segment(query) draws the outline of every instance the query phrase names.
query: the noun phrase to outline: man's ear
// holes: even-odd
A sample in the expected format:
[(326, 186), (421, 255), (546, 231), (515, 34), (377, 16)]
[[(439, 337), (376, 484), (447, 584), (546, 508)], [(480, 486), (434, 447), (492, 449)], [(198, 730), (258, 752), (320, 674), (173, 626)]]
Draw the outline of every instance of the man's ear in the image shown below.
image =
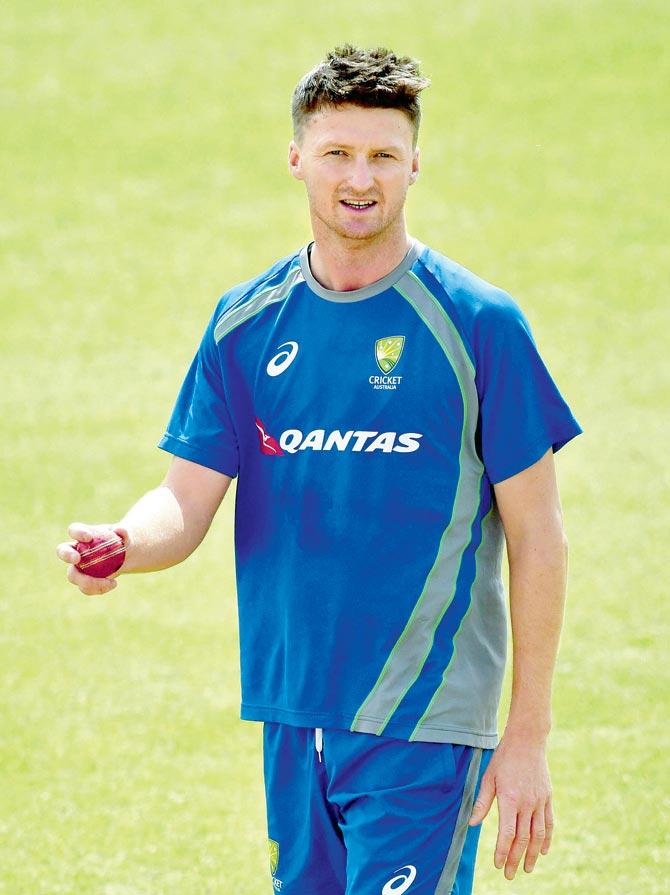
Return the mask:
[(301, 155), (300, 149), (295, 141), (291, 141), (289, 145), (288, 158), (288, 165), (290, 173), (298, 180), (303, 180), (304, 176), (302, 172)]
[(415, 182), (418, 177), (420, 168), (420, 151), (418, 147), (414, 151), (412, 162), (412, 166), (409, 179), (409, 183), (411, 186)]

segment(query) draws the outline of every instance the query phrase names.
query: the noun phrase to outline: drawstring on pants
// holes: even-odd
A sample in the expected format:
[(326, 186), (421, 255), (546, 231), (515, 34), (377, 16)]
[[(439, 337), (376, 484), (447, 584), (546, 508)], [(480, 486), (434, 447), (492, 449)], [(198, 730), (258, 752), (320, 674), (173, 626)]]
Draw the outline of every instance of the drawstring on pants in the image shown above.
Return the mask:
[(321, 756), (323, 745), (323, 728), (315, 728), (315, 745), (319, 758), (319, 762), (323, 761), (322, 760), (322, 754)]

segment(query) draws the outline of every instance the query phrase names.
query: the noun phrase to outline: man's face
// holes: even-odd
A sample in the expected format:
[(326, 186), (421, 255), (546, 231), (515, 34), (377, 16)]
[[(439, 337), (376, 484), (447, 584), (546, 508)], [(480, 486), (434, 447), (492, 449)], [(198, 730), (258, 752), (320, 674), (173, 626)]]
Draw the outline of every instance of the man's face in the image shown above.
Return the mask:
[(393, 225), (403, 221), (403, 208), (408, 187), (417, 179), (419, 168), (419, 150), (413, 148), (413, 131), (408, 117), (398, 109), (370, 108), (345, 104), (337, 107), (326, 107), (308, 119), (299, 143), (291, 142), (289, 149), (289, 169), (296, 178), (305, 182), (312, 219), (343, 238), (357, 240), (373, 240)]

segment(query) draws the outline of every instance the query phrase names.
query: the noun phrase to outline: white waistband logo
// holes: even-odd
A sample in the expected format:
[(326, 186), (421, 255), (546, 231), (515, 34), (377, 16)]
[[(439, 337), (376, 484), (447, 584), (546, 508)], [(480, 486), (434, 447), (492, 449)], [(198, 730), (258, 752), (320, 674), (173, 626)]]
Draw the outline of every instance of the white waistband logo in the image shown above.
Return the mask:
[[(401, 875), (395, 876), (384, 885), (381, 895), (402, 895), (412, 884), (416, 876), (416, 868), (412, 865), (406, 865), (394, 872)], [(406, 874), (403, 874), (402, 871), (410, 871)], [(395, 885), (399, 880), (401, 885)]]
[(277, 376), (284, 372), (290, 365), (296, 356), (298, 351), (298, 343), (294, 341), (288, 341), (276, 347), (283, 349), (269, 361), (266, 368), (268, 375), (273, 376)]

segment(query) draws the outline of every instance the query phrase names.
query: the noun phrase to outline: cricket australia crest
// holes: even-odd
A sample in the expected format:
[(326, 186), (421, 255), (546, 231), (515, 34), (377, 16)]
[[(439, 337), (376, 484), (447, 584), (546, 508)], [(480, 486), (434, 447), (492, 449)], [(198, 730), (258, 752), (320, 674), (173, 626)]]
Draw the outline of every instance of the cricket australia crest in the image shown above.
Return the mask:
[(399, 360), (403, 350), (405, 338), (404, 336), (391, 336), (376, 340), (375, 345), (375, 356), (377, 364), (383, 374), (387, 374), (395, 367)]
[(270, 865), (271, 873), (274, 877), (278, 864), (279, 858), (279, 844), (276, 840), (268, 839), (269, 847)]

